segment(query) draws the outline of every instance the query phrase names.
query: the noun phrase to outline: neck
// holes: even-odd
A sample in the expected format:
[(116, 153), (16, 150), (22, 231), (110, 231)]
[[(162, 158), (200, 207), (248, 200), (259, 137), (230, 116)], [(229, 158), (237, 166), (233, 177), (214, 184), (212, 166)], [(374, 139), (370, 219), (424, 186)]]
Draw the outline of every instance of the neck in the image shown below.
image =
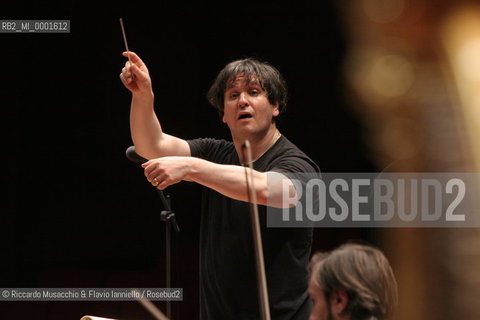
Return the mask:
[(256, 136), (237, 138), (233, 137), (233, 141), (238, 155), (239, 155), (239, 159), (243, 159), (243, 155), (242, 146), (247, 139), (249, 141), (251, 150), (252, 158), (252, 163), (258, 159), (267, 151), (272, 147), (281, 135), (275, 125), (272, 125), (269, 129), (265, 134), (260, 137)]

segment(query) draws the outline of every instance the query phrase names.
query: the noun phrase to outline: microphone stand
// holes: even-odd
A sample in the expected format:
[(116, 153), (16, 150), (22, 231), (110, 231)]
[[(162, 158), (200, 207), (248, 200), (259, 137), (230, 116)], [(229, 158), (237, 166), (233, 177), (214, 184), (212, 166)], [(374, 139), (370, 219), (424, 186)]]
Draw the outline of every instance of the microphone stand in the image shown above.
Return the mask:
[[(160, 198), (164, 208), (160, 214), (160, 219), (165, 222), (166, 246), (166, 288), (171, 288), (171, 234), (170, 230), (172, 226), (176, 233), (180, 232), (175, 216), (171, 209), (171, 202), (169, 194), (166, 197), (162, 190), (156, 188), (157, 193)], [(126, 151), (126, 156), (130, 161), (139, 163), (149, 161), (142, 157), (135, 152), (134, 146), (130, 146)], [(166, 303), (167, 315), (168, 318), (171, 319), (171, 301), (167, 299)]]
[[(252, 226), (252, 230), (256, 262), (257, 276), (259, 299), (261, 318), (263, 320), (270, 320), (270, 314), (269, 303), (265, 271), (263, 250), (259, 217), (257, 202), (253, 179), (253, 171), (251, 149), (249, 141), (246, 140), (242, 147), (244, 163), (248, 197), (250, 208), (250, 213)], [(250, 175), (248, 175), (247, 165), (250, 169)]]
[[(176, 233), (181, 232), (176, 221), (175, 216), (171, 209), (171, 200), (169, 195), (165, 196), (162, 190), (156, 189), (159, 196), (163, 204), (165, 210), (162, 210), (160, 214), (160, 219), (165, 222), (166, 248), (166, 287), (171, 289), (171, 238), (170, 231), (172, 224)], [(166, 305), (166, 309), (167, 317), (171, 320), (171, 301), (167, 298)]]

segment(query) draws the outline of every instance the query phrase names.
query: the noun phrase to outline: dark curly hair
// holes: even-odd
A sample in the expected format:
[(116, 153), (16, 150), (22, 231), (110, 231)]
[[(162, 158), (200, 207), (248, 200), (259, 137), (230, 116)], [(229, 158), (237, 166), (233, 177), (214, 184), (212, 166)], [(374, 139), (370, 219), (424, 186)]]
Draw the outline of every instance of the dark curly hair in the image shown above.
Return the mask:
[(219, 73), (209, 90), (207, 94), (207, 99), (211, 105), (215, 107), (222, 118), (224, 111), (224, 93), (235, 80), (238, 75), (244, 75), (249, 83), (258, 81), (260, 85), (267, 93), (270, 104), (279, 106), (279, 115), (285, 111), (287, 104), (287, 86), (285, 80), (278, 70), (267, 62), (262, 62), (254, 58), (247, 58), (228, 63)]

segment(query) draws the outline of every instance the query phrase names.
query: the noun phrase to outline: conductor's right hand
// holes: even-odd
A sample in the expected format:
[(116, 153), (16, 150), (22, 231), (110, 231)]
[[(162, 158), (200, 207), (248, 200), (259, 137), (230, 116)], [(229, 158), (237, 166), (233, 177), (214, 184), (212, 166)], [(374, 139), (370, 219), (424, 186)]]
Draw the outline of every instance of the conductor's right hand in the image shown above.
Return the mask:
[(134, 94), (151, 93), (152, 91), (151, 79), (147, 67), (143, 62), (138, 55), (131, 51), (127, 52), (123, 52), (122, 55), (126, 57), (130, 56), (130, 61), (125, 62), (125, 66), (120, 74), (120, 78), (123, 84)]

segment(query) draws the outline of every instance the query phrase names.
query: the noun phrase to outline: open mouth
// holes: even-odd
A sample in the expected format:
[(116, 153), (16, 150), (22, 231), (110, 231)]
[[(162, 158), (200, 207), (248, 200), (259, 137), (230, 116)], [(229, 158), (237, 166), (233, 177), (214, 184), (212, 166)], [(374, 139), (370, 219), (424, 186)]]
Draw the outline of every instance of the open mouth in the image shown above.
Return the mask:
[(239, 114), (238, 120), (246, 119), (251, 118), (252, 118), (252, 115), (250, 114), (241, 114), (240, 116)]

